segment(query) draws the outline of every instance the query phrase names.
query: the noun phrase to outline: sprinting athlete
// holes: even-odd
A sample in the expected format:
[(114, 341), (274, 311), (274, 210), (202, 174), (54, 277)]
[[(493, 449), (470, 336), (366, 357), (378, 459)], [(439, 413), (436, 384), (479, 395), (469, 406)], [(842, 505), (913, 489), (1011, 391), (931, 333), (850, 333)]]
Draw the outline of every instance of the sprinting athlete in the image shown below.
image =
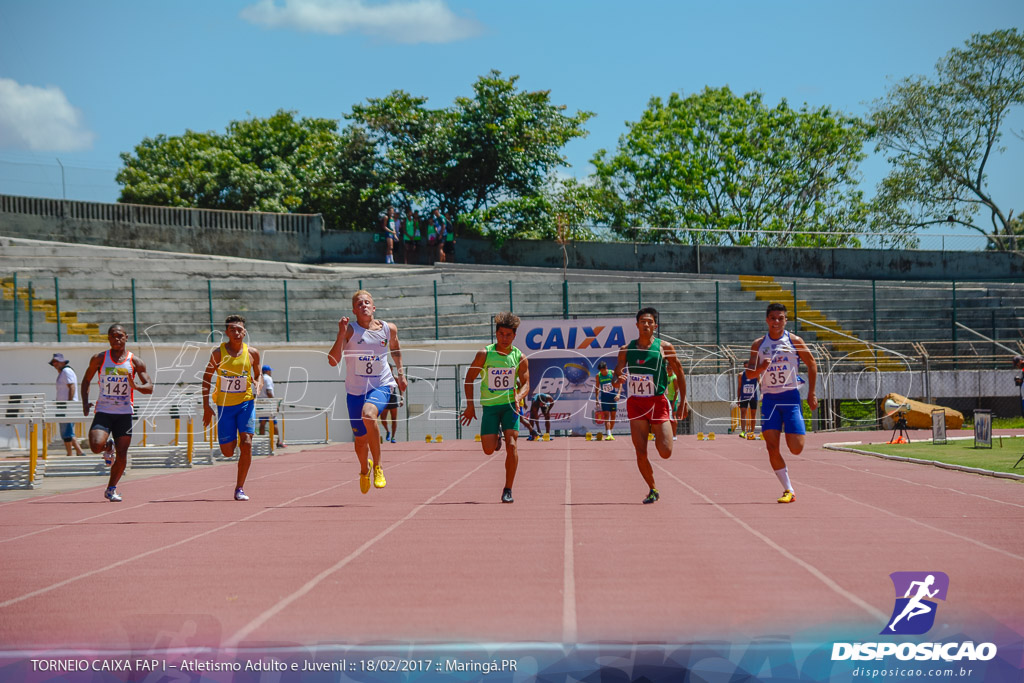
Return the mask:
[(461, 423), (467, 427), (476, 416), (473, 383), (483, 373), (481, 388), (481, 444), (485, 454), (490, 455), (498, 448), (501, 436), (505, 437), (506, 454), (505, 467), (506, 472), (505, 483), (501, 498), (501, 503), (513, 503), (512, 489), (518, 465), (517, 441), (520, 423), (519, 403), (529, 394), (530, 384), (527, 358), (513, 344), (520, 319), (509, 311), (495, 315), (495, 343), (489, 345), (477, 353), (467, 372), (464, 385), (467, 406), (461, 417)]
[(89, 386), (94, 375), (99, 375), (99, 396), (95, 404), (94, 418), (89, 431), (89, 445), (93, 453), (102, 453), (105, 461), (110, 467), (110, 475), (104, 497), (111, 502), (122, 502), (122, 497), (115, 489), (126, 468), (128, 450), (131, 443), (134, 408), (134, 391), (152, 395), (154, 387), (143, 361), (125, 349), (127, 338), (124, 326), (115, 323), (108, 328), (109, 349), (92, 357), (81, 382), (81, 394), (83, 405), (83, 415), (88, 416), (93, 405), (89, 400)]
[(806, 431), (802, 413), (798, 374), (799, 362), (803, 360), (808, 370), (808, 404), (813, 411), (818, 404), (815, 394), (817, 368), (815, 360), (802, 339), (786, 330), (787, 310), (782, 303), (771, 303), (767, 308), (768, 333), (753, 343), (745, 373), (748, 379), (759, 379), (762, 396), (761, 407), (762, 433), (769, 455), (772, 468), (784, 488), (783, 495), (778, 499), (778, 503), (792, 503), (795, 499), (795, 494), (780, 447), (781, 433), (785, 430), (787, 447), (792, 455), (799, 455), (804, 448)]
[[(407, 386), (396, 325), (374, 318), (376, 309), (372, 295), (364, 290), (358, 290), (352, 297), (353, 322), (346, 316), (339, 321), (337, 338), (328, 354), (328, 362), (333, 367), (345, 360), (347, 401), (350, 423), (355, 439), (355, 452), (360, 464), (360, 490), (364, 495), (370, 490), (371, 474), (374, 488), (383, 488), (387, 485), (381, 462), (381, 442), (377, 420), (395, 391), (404, 392)], [(393, 374), (388, 361), (389, 350), (395, 369)]]
[[(222, 455), (226, 458), (233, 457), (237, 443), (239, 452), (234, 493), (235, 501), (248, 501), (249, 497), (243, 489), (252, 458), (252, 441), (255, 430), (255, 397), (260, 393), (262, 384), (260, 353), (243, 341), (247, 334), (245, 318), (239, 315), (231, 315), (225, 319), (225, 335), (228, 340), (212, 351), (210, 359), (202, 377), (202, 391), (204, 411), (203, 424), (208, 427), (216, 413), (218, 440)], [(214, 390), (214, 403), (210, 402), (211, 386)]]
[(681, 407), (680, 419), (684, 419), (688, 412), (684, 371), (678, 359), (673, 345), (654, 336), (658, 326), (658, 311), (648, 306), (636, 314), (639, 338), (620, 348), (615, 374), (616, 389), (624, 384), (629, 388), (626, 404), (632, 442), (636, 451), (638, 469), (650, 491), (642, 502), (649, 505), (660, 498), (647, 452), (648, 434), (653, 432), (657, 451), (664, 460), (671, 457), (673, 448), (670, 420), (671, 408), (665, 395), (668, 383), (668, 370), (677, 377)]
[(608, 371), (606, 361), (600, 361), (598, 365), (598, 373), (595, 378), (595, 395), (597, 403), (596, 420), (604, 425), (604, 432), (597, 435), (599, 440), (615, 440), (612, 431), (615, 425), (619, 395), (619, 390), (614, 386), (615, 375)]
[(669, 418), (672, 437), (673, 441), (677, 440), (678, 426), (679, 419), (678, 415), (681, 411), (681, 405), (678, 388), (679, 384), (676, 374), (670, 374), (667, 379), (667, 385), (665, 394), (670, 404), (670, 414)]

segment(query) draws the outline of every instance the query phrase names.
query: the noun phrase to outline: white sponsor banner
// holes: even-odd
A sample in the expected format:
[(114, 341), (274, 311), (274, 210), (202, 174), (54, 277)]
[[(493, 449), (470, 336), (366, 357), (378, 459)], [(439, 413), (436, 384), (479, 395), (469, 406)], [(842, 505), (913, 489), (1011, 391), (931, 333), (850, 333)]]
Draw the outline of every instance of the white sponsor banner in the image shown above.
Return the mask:
[[(594, 414), (596, 404), (594, 399), (595, 381), (600, 360), (606, 361), (609, 373), (614, 371), (619, 349), (639, 336), (634, 317), (621, 318), (597, 318), (566, 320), (522, 320), (517, 333), (516, 344), (528, 358), (531, 384), (530, 398), (539, 393), (548, 393), (556, 399), (551, 411), (551, 430), (571, 430), (578, 434), (595, 429)], [(624, 410), (624, 398), (619, 404), (620, 410)]]

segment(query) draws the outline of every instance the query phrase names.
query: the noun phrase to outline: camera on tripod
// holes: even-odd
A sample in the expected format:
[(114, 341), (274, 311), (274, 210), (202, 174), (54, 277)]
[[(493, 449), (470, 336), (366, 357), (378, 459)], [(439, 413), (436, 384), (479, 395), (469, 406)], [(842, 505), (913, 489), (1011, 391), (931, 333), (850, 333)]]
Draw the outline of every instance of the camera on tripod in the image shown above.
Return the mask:
[(912, 406), (907, 402), (899, 403), (891, 399), (887, 399), (884, 404), (884, 408), (888, 417), (894, 419), (894, 428), (892, 436), (889, 443), (910, 443), (910, 439), (907, 431), (908, 427), (906, 419), (906, 413), (910, 411)]

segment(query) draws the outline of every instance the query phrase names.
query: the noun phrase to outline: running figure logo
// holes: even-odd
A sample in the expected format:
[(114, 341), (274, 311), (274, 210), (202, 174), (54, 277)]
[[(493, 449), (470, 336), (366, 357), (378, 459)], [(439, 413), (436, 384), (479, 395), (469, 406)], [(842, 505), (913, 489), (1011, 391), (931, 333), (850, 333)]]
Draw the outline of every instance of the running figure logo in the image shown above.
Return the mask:
[(937, 603), (932, 599), (946, 600), (949, 584), (949, 576), (942, 572), (895, 572), (890, 575), (897, 596), (892, 614), (888, 624), (881, 634), (921, 635), (932, 629), (936, 615)]

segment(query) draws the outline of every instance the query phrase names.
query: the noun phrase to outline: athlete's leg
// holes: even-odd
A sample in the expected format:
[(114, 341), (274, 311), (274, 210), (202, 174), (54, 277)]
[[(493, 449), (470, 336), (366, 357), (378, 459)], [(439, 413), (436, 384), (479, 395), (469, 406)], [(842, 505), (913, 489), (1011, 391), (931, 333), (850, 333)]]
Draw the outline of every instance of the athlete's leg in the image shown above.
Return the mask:
[(652, 424), (650, 428), (655, 437), (655, 446), (661, 458), (666, 459), (671, 457), (673, 449), (673, 443), (672, 439), (674, 432), (672, 429), (674, 423), (668, 422), (661, 422), (663, 423)]
[(780, 448), (781, 431), (772, 429), (762, 431), (762, 435), (769, 455), (770, 462), (772, 469), (777, 471), (786, 467)]
[(648, 437), (651, 427), (650, 422), (645, 419), (632, 419), (630, 422), (630, 428), (631, 438), (635, 449), (638, 468), (644, 480), (651, 489), (655, 488), (655, 483), (653, 473), (653, 469), (649, 461), (647, 451)]
[(89, 446), (91, 451), (95, 454), (99, 454), (103, 452), (110, 437), (110, 432), (104, 428), (92, 427), (89, 432)]
[(247, 474), (251, 464), (252, 454), (252, 442), (253, 434), (244, 432), (239, 434), (239, 438), (238, 442), (239, 448), (239, 457), (236, 480), (236, 489), (243, 487)]
[[(367, 433), (362, 438), (368, 449), (375, 465), (380, 465), (381, 454), (379, 429), (377, 424), (377, 420), (379, 413), (378, 407), (371, 402), (367, 401), (362, 408), (362, 419)], [(365, 466), (365, 462), (361, 459), (361, 465)]]
[(481, 442), (483, 450), (486, 455), (492, 455), (495, 451), (499, 443), (499, 434), (481, 434)]
[(504, 432), (505, 436), (506, 450), (505, 468), (506, 472), (505, 484), (505, 488), (512, 489), (518, 466), (518, 451), (517, 449), (518, 429), (509, 429)]
[(789, 450), (793, 455), (797, 455), (801, 453), (805, 444), (805, 434), (794, 434), (786, 432), (786, 442)]
[(115, 438), (115, 449), (116, 457), (110, 468), (110, 474), (108, 482), (108, 488), (116, 486), (125, 471), (127, 463), (127, 454), (132, 438), (131, 433)]

